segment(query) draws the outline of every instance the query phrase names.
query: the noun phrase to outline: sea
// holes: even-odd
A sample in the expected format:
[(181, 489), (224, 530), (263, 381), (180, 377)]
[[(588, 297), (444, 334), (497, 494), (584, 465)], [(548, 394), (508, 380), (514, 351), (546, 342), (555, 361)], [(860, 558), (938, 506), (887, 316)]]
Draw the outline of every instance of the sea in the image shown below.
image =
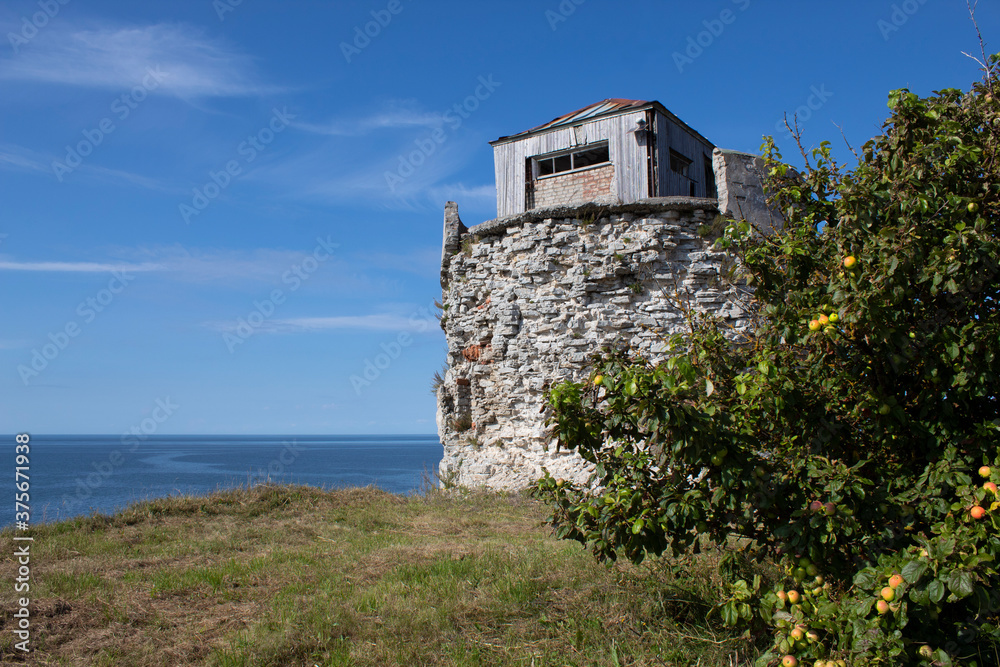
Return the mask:
[[(139, 501), (175, 495), (204, 495), (214, 491), (267, 482), (305, 485), (327, 489), (374, 486), (396, 494), (414, 494), (425, 490), (443, 456), (443, 447), (437, 435), (259, 436), (153, 436), (123, 440), (122, 436), (98, 436), (32, 435), (26, 465), (17, 462), (13, 444), (6, 457), (13, 481), (16, 466), (27, 476), (31, 523), (51, 522), (94, 513), (111, 514)], [(17, 518), (13, 501), (0, 517), (0, 527), (12, 526)]]

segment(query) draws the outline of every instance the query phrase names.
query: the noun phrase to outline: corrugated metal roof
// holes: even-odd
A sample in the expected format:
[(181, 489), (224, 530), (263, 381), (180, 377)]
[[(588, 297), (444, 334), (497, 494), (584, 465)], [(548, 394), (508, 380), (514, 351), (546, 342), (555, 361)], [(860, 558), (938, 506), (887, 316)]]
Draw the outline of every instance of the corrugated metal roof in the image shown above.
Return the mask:
[(546, 123), (522, 132), (512, 135), (500, 137), (491, 144), (525, 136), (542, 131), (575, 123), (608, 114), (618, 113), (631, 110), (637, 110), (655, 104), (655, 102), (617, 98), (612, 98), (595, 103), (578, 110), (554, 119)]
[(679, 125), (687, 129), (707, 144), (715, 145), (667, 109), (658, 101), (648, 101), (617, 98), (610, 98), (587, 106), (583, 108), (556, 118), (546, 123), (522, 132), (507, 136), (503, 136), (489, 143), (494, 145), (550, 130), (603, 116), (650, 108), (655, 109)]

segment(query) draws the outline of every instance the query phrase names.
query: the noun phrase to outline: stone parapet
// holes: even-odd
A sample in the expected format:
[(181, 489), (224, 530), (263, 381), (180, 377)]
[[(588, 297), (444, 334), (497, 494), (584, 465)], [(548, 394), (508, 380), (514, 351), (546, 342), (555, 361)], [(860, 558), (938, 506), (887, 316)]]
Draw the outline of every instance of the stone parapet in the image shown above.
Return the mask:
[(717, 200), (669, 196), (625, 205), (586, 204), (542, 209), (487, 222), (458, 234), (458, 241), (447, 241), (449, 215), (458, 220), (457, 207), (447, 209), (445, 255), (442, 264), (443, 322), (448, 348), (447, 371), (438, 393), (438, 431), (445, 449), (440, 471), (442, 478), (456, 484), (504, 489), (521, 489), (541, 476), (543, 467), (556, 477), (584, 482), (590, 471), (576, 453), (556, 452), (546, 420), (546, 391), (554, 382), (587, 378), (590, 355), (606, 346), (627, 346), (653, 360), (662, 359), (669, 335), (689, 330), (685, 310), (711, 312), (726, 318), (738, 329), (746, 325), (734, 292), (719, 278), (732, 257), (714, 247), (712, 224), (718, 213)]

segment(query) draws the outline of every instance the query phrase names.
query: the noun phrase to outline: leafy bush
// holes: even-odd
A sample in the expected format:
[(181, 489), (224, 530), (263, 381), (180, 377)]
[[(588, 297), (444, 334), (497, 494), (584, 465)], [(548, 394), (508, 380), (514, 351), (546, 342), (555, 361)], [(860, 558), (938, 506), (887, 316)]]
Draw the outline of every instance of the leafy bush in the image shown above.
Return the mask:
[(585, 543), (602, 559), (682, 553), (701, 539), (741, 545), (750, 559), (779, 561), (788, 578), (775, 589), (734, 576), (732, 597), (719, 603), (726, 622), (773, 634), (773, 646), (757, 664), (790, 664), (911, 665), (1000, 665), (1000, 511), (995, 483), (1000, 481), (1000, 267), (1000, 93), (1000, 54), (987, 60), (987, 75), (968, 92), (947, 88), (924, 99), (906, 90), (892, 91), (883, 135), (865, 144), (853, 170), (837, 164), (826, 141), (811, 153), (801, 174), (784, 164), (771, 138), (763, 145), (770, 200), (785, 218), (782, 228), (766, 236), (732, 221), (719, 241), (740, 259), (741, 277), (753, 291), (751, 328), (735, 333), (708, 315), (692, 322), (692, 335), (673, 338), (667, 360), (656, 365), (622, 350), (601, 353), (588, 383), (562, 383), (550, 390), (551, 423), (561, 446), (575, 449), (597, 466), (593, 487), (580, 488), (545, 475), (536, 490), (552, 502), (558, 535)]

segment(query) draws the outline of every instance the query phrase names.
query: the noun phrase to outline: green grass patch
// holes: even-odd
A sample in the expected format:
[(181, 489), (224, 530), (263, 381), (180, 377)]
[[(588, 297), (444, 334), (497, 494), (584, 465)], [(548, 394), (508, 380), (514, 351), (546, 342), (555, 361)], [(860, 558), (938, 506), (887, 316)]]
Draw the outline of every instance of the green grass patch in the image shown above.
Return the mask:
[[(326, 491), (304, 487), (260, 486), (198, 498), (181, 496), (141, 503), (113, 516), (92, 516), (33, 528), (32, 664), (280, 666), (295, 665), (524, 665), (750, 665), (763, 638), (744, 637), (706, 619), (718, 593), (717, 554), (705, 553), (680, 564), (654, 559), (642, 566), (599, 564), (577, 544), (555, 540), (543, 524), (546, 508), (524, 496), (471, 493), (400, 497), (369, 488)], [(0, 661), (16, 662), (19, 657), (8, 640), (0, 641)], [(3, 577), (12, 581), (16, 566), (9, 560), (0, 563)]]

